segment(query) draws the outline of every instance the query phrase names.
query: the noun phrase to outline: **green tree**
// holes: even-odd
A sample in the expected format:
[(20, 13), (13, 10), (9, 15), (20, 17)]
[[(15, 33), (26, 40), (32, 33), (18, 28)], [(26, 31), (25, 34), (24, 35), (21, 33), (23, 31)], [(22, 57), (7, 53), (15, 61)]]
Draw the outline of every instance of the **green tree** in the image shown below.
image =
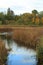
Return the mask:
[(2, 12), (0, 12), (0, 22), (1, 24), (5, 24), (5, 20), (4, 13)]
[(7, 13), (7, 17), (5, 17), (9, 20), (15, 19), (14, 18), (14, 14), (13, 10), (12, 10), (9, 8), (8, 7)]
[(40, 11), (39, 14), (40, 17), (43, 17), (43, 11)]
[(35, 16), (39, 13), (38, 12), (37, 10), (32, 10), (32, 12)]

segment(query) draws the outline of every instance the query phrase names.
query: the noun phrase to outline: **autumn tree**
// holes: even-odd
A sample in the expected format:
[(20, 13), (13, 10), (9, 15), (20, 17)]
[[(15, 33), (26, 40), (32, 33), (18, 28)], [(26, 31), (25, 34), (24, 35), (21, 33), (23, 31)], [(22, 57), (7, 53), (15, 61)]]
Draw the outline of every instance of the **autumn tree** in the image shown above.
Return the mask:
[(40, 20), (40, 25), (43, 25), (43, 11), (41, 11), (39, 12)]
[(38, 14), (38, 11), (36, 10), (32, 10), (33, 20), (34, 25), (35, 23), (35, 19)]
[(31, 19), (32, 17), (30, 13), (25, 13), (21, 15), (21, 18), (23, 22), (23, 24), (27, 25), (31, 23)]

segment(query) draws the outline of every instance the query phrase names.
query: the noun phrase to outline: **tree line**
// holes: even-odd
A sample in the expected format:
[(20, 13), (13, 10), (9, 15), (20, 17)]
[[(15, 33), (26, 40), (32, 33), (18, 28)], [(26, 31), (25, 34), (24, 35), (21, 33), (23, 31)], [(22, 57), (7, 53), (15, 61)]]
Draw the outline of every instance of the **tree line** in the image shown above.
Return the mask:
[(43, 25), (43, 11), (39, 12), (38, 11), (34, 9), (33, 11), (32, 9), (32, 13), (24, 13), (19, 15), (15, 15), (14, 11), (9, 8), (8, 7), (7, 12), (5, 15), (3, 12), (0, 12), (0, 25), (4, 24), (9, 25), (31, 25), (29, 26), (34, 25)]

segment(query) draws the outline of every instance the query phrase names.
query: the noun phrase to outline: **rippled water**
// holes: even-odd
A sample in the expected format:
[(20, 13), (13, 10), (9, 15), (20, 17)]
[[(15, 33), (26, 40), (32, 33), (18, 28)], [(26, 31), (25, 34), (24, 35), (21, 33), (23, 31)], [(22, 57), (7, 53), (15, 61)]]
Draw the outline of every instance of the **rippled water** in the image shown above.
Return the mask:
[(9, 47), (12, 49), (9, 53), (7, 60), (7, 65), (37, 65), (37, 63), (36, 52), (35, 51), (31, 49), (27, 49), (24, 47), (18, 47), (14, 41), (10, 41)]

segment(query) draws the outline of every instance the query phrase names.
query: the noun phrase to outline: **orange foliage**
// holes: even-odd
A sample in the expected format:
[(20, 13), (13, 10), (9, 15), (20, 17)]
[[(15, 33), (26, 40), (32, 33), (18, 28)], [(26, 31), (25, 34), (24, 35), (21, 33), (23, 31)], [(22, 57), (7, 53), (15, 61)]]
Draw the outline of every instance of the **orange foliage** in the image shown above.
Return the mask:
[(42, 16), (41, 21), (43, 24), (43, 18)]
[(39, 17), (36, 17), (35, 22), (37, 24), (39, 24), (40, 20)]

